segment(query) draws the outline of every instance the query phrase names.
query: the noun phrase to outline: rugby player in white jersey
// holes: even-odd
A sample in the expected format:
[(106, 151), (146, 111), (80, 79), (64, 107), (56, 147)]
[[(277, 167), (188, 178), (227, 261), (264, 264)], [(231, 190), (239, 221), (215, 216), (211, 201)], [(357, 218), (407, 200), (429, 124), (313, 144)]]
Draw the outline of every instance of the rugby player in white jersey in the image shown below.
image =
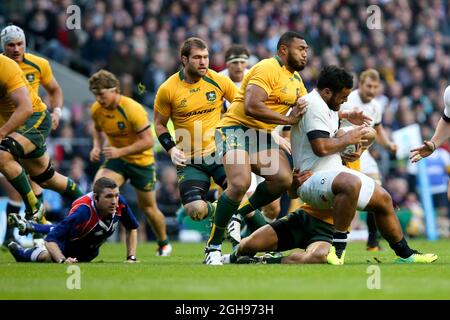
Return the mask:
[[(441, 146), (446, 140), (450, 138), (450, 86), (447, 86), (444, 92), (443, 98), (445, 107), (442, 117), (439, 121), (436, 130), (434, 134), (430, 140), (425, 140), (423, 145), (417, 148), (411, 150), (410, 158), (413, 163), (420, 161), (421, 159), (430, 155), (435, 151), (437, 147)], [(447, 192), (447, 195), (450, 200), (450, 187)], [(450, 186), (450, 179), (449, 181), (449, 188)]]
[[(397, 152), (397, 145), (390, 140), (388, 135), (382, 124), (382, 120), (383, 108), (375, 99), (379, 91), (380, 85), (380, 77), (378, 71), (371, 69), (367, 69), (360, 74), (359, 81), (359, 87), (350, 93), (346, 102), (342, 104), (340, 110), (350, 110), (356, 108), (363, 110), (364, 114), (372, 118), (370, 125), (374, 129), (376, 134), (375, 138), (378, 143), (392, 153)], [(377, 183), (381, 185), (382, 178), (377, 164), (375, 160), (371, 155), (369, 151), (364, 149), (359, 160), (345, 164), (350, 168), (361, 172), (374, 179)], [(367, 223), (369, 236), (367, 242), (367, 251), (379, 251), (380, 247), (377, 235), (377, 228), (373, 212), (367, 212)], [(349, 121), (343, 119), (340, 126), (349, 128), (353, 126)]]
[(332, 209), (335, 232), (333, 236), (333, 244), (327, 257), (328, 263), (340, 265), (344, 263), (347, 232), (356, 210), (374, 211), (376, 223), (381, 233), (398, 256), (398, 262), (407, 263), (429, 263), (437, 260), (437, 256), (433, 254), (422, 254), (410, 248), (404, 237), (389, 194), (371, 178), (357, 171), (348, 168), (343, 165), (340, 153), (349, 145), (363, 142), (363, 136), (370, 132), (369, 128), (364, 126), (356, 127), (338, 138), (334, 137), (339, 125), (338, 116), (341, 104), (345, 102), (352, 89), (353, 81), (352, 76), (343, 69), (333, 66), (328, 66), (321, 71), (316, 89), (307, 95), (305, 99), (311, 106), (299, 123), (292, 128), (292, 143), (294, 162), (295, 167), (303, 171), (308, 170), (313, 172), (312, 176), (302, 185), (298, 188), (297, 193), (301, 199), (318, 209)]

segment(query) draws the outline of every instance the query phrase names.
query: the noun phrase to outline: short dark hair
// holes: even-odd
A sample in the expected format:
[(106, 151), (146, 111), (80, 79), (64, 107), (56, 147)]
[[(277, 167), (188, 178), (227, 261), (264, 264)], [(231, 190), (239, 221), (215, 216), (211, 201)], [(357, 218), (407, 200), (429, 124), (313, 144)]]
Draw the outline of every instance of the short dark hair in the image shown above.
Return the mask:
[(208, 49), (208, 47), (205, 41), (199, 38), (195, 37), (191, 37), (187, 39), (183, 42), (183, 43), (180, 50), (180, 56), (184, 56), (189, 57), (189, 56), (191, 52), (192, 48), (204, 49)]
[(284, 33), (283, 33), (280, 38), (277, 44), (277, 50), (279, 50), (282, 44), (287, 46), (291, 43), (293, 39), (298, 38), (304, 40), (303, 36), (299, 33), (294, 31), (288, 31)]
[(250, 55), (250, 54), (248, 50), (244, 45), (240, 44), (233, 44), (226, 50), (225, 55), (225, 59), (227, 62), (236, 58), (243, 57), (241, 58), (248, 59)]
[(118, 186), (115, 181), (114, 181), (111, 179), (106, 177), (102, 177), (95, 181), (93, 188), (93, 193), (97, 195), (100, 195), (103, 191), (103, 190), (108, 188), (113, 189), (118, 187)]
[(334, 93), (340, 92), (344, 88), (350, 89), (353, 88), (353, 75), (348, 72), (344, 69), (334, 65), (325, 66), (321, 71), (319, 75), (317, 86), (319, 90), (327, 88), (331, 90)]

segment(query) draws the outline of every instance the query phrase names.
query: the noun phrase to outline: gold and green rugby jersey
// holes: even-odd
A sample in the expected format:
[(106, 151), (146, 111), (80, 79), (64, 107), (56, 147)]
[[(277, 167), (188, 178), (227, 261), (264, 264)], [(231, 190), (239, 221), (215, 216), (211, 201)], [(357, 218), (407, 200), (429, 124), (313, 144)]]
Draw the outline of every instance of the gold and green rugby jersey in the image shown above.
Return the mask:
[(45, 85), (49, 83), (53, 77), (52, 71), (49, 62), (45, 59), (35, 55), (26, 53), (24, 55), (23, 61), (19, 63), (19, 66), (22, 70), (28, 82), (37, 95), (38, 94), (40, 83)]
[(272, 110), (281, 114), (286, 114), (291, 107), (295, 104), (298, 98), (308, 93), (298, 72), (292, 73), (286, 69), (279, 57), (276, 56), (271, 58), (262, 60), (251, 68), (244, 77), (242, 84), (236, 97), (226, 113), (224, 115), (218, 126), (219, 127), (236, 126), (240, 125), (245, 127), (259, 129), (272, 130), (278, 125), (265, 123), (245, 114), (244, 105), (244, 96), (248, 85), (256, 85), (261, 88), (267, 93), (268, 97), (264, 103)]
[(16, 109), (16, 107), (9, 96), (10, 93), (21, 87), (27, 87), (34, 112), (44, 112), (47, 108), (40, 98), (32, 89), (26, 80), (24, 74), (15, 61), (3, 55), (0, 55), (0, 122), (3, 123), (7, 121)]
[[(137, 141), (137, 136), (141, 131), (149, 129), (146, 125), (148, 122), (148, 116), (146, 111), (142, 105), (130, 98), (122, 95), (120, 98), (118, 105), (115, 109), (108, 109), (102, 106), (96, 101), (91, 107), (91, 116), (95, 124), (96, 129), (105, 133), (110, 145), (114, 147), (121, 148), (132, 144)], [(128, 162), (141, 166), (147, 166), (154, 163), (154, 157), (152, 149), (150, 148), (140, 153), (129, 155), (120, 158)]]
[(215, 151), (214, 131), (221, 118), (221, 111), (223, 104), (223, 98), (231, 102), (237, 94), (237, 87), (229, 78), (210, 69), (207, 72), (198, 82), (191, 84), (184, 81), (183, 69), (173, 75), (162, 84), (158, 90), (155, 100), (154, 106), (155, 110), (164, 116), (170, 117), (173, 122), (175, 129), (177, 145), (184, 152), (187, 157), (199, 157), (208, 155)]

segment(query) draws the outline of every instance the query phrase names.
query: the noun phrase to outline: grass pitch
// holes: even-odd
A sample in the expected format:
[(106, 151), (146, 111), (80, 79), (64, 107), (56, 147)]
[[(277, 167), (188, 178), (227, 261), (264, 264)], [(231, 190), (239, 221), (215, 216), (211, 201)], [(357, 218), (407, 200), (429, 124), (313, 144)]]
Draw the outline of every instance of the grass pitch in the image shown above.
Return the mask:
[[(139, 245), (137, 254), (140, 264), (124, 264), (125, 248), (123, 244), (106, 244), (102, 247), (100, 256), (91, 263), (78, 264), (81, 271), (80, 283), (81, 289), (67, 289), (67, 281), (71, 274), (67, 273), (68, 265), (56, 264), (16, 263), (9, 252), (0, 251), (0, 299), (160, 299), (183, 300), (200, 299), (204, 300), (259, 299), (284, 300), (313, 299), (450, 299), (450, 240), (430, 242), (422, 240), (409, 240), (410, 246), (423, 252), (433, 252), (439, 255), (439, 260), (430, 265), (397, 265), (392, 263), (395, 256), (386, 243), (382, 243), (384, 251), (375, 253), (367, 252), (363, 242), (353, 242), (348, 245), (345, 266), (315, 265), (228, 265), (216, 267), (203, 265), (203, 244), (172, 243), (174, 249), (172, 257), (158, 257), (154, 255), (156, 245), (152, 243)], [(378, 284), (372, 277), (374, 272), (380, 275), (380, 289), (368, 289), (368, 284)], [(382, 264), (371, 264), (366, 261), (374, 257), (383, 260)], [(224, 248), (224, 252), (230, 252), (228, 243)], [(377, 265), (380, 269), (374, 271), (372, 265)]]

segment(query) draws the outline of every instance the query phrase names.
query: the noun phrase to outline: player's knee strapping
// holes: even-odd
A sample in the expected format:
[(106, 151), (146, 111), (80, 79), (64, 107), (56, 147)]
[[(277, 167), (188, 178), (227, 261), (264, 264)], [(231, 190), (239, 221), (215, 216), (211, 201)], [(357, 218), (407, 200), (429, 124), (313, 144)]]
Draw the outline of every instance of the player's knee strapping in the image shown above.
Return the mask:
[(35, 182), (39, 184), (43, 183), (47, 181), (53, 177), (55, 173), (55, 170), (51, 161), (49, 161), (49, 163), (45, 171), (42, 173), (38, 175), (34, 176), (30, 176), (30, 179)]
[(182, 202), (184, 205), (191, 202), (195, 201), (200, 200), (206, 201), (206, 195), (210, 185), (208, 182), (197, 180), (194, 181), (186, 181), (180, 185), (180, 191)]
[(0, 145), (0, 149), (9, 153), (15, 158), (20, 158), (24, 156), (24, 150), (20, 143), (18, 142), (14, 139), (10, 137), (6, 137), (1, 141)]

